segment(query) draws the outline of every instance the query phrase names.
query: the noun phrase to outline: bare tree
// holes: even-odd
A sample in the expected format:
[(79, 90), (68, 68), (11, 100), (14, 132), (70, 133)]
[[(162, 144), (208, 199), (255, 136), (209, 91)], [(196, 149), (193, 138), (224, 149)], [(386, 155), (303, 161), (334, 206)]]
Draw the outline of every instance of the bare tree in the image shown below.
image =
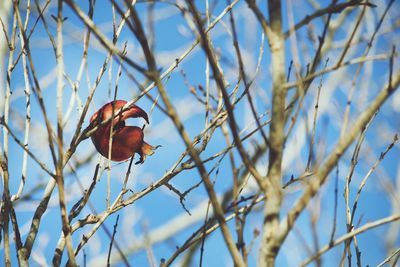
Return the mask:
[[(1, 175), (3, 182), (0, 221), (3, 265), (106, 266), (115, 264), (161, 266), (176, 265), (293, 266), (313, 264), (397, 266), (400, 255), (400, 162), (398, 141), (400, 104), (398, 56), (399, 4), (393, 0), (367, 1), (360, 0), (332, 1), (179, 0), (175, 1), (154, 0), (140, 1), (7, 0), (0, 3), (1, 32), (0, 47), (1, 122), (3, 137), (0, 154)], [(140, 133), (140, 145), (130, 150), (126, 147), (131, 140), (117, 135), (124, 128)], [(115, 155), (123, 150), (132, 152), (127, 159)], [(140, 116), (146, 121), (126, 119)], [(143, 136), (150, 144), (143, 148)], [(132, 164), (139, 154), (139, 164)]]

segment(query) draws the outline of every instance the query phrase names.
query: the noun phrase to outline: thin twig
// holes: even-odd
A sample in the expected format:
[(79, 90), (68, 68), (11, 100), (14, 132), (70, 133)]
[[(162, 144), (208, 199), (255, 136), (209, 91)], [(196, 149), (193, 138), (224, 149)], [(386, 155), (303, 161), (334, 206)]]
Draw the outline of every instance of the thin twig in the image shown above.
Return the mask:
[(363, 0), (353, 0), (347, 2), (336, 4), (337, 3), (332, 3), (328, 6), (325, 8), (318, 9), (317, 11), (310, 15), (308, 15), (299, 22), (293, 27), (294, 26), (284, 33), (285, 37), (287, 37), (292, 30), (296, 31), (302, 27), (308, 24), (313, 20), (316, 18), (323, 16), (327, 14), (335, 13), (339, 13), (343, 11), (345, 9), (350, 7), (361, 6), (375, 7), (377, 6), (373, 4), (367, 1), (368, 2), (363, 2)]
[(316, 254), (305, 261), (299, 266), (305, 266), (307, 265), (320, 256), (331, 249), (331, 248), (336, 246), (353, 237), (369, 230), (388, 223), (394, 222), (400, 220), (400, 215), (398, 214), (396, 215), (388, 216), (388, 217), (368, 223), (363, 226), (356, 229), (354, 229), (350, 232), (338, 238), (333, 242), (321, 248)]
[(113, 244), (117, 230), (118, 222), (119, 218), (119, 214), (118, 213), (115, 224), (114, 225), (112, 236), (112, 238), (111, 238), (108, 252), (107, 261), (107, 267), (111, 266), (110, 265), (110, 258)]
[(330, 244), (333, 243), (335, 237), (337, 220), (337, 216), (338, 200), (338, 190), (339, 172), (339, 167), (337, 164), (336, 169), (335, 183), (334, 196), (334, 212), (333, 216), (332, 229), (330, 237)]
[[(400, 248), (398, 248), (398, 249), (394, 251), (385, 259), (380, 263), (376, 266), (379, 267), (383, 267), (386, 263), (390, 262), (391, 259), (397, 255), (398, 256), (400, 252)], [(391, 266), (395, 266), (394, 264)]]

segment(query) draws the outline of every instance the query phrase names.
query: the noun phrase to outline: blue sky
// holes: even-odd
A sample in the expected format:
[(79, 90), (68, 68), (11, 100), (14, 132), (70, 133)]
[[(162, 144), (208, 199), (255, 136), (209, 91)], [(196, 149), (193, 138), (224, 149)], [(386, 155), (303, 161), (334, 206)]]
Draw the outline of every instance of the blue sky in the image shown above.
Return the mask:
[[(316, 79), (311, 86), (295, 127), (285, 146), (284, 167), (284, 181), (302, 174), (309, 154), (306, 124), (311, 125), (318, 84), (322, 84), (316, 136), (317, 152), (321, 160), (326, 157), (338, 141), (348, 95), (357, 65), (353, 65)], [(141, 242), (141, 237), (155, 233), (175, 218), (177, 228), (194, 217), (186, 214), (179, 201), (179, 197), (165, 187), (156, 190), (108, 218), (104, 224), (111, 232), (117, 216), (120, 215), (116, 238), (118, 245), (125, 248)], [(128, 185), (131, 190), (138, 192), (157, 180), (171, 168), (184, 150), (184, 145), (172, 123), (148, 98), (143, 97), (136, 103), (150, 114), (150, 125), (146, 126), (145, 140), (152, 145), (163, 145), (145, 163), (134, 167)], [(296, 266), (309, 257), (305, 248), (313, 246), (312, 231), (310, 227), (310, 214), (317, 216), (318, 241), (321, 247), (328, 244), (333, 222), (334, 206), (335, 170), (317, 196), (296, 222), (295, 229), (287, 238), (277, 259), (277, 266)], [(192, 139), (204, 128), (204, 107), (193, 97), (188, 86), (205, 86), (205, 55), (198, 46), (164, 82), (171, 99)], [(399, 148), (397, 144), (370, 177), (360, 197), (355, 219), (361, 225), (394, 214), (395, 201), (391, 201), (385, 186), (392, 185), (395, 196), (399, 191)], [(190, 46), (195, 37), (184, 18), (171, 4), (157, 3), (154, 10), (155, 25), (154, 30), (156, 59), (162, 72)], [(359, 184), (375, 161), (391, 142), (394, 133), (399, 132), (399, 113), (400, 99), (398, 91), (380, 110), (367, 133), (351, 185), (350, 202), (354, 201)], [(54, 128), (56, 124), (56, 94), (55, 57), (43, 25), (40, 21), (31, 39), (31, 49), (49, 117)], [(388, 59), (366, 63), (356, 83), (349, 128), (382, 87), (388, 78)], [(262, 31), (247, 5), (241, 1), (234, 8), (239, 40), (245, 58), (247, 74), (252, 77), (256, 70)], [(207, 196), (204, 186), (200, 185), (186, 197), (185, 205), (191, 211), (204, 215), (163, 242), (150, 246), (157, 265), (162, 258), (168, 258), (203, 222)], [(37, 267), (43, 258), (49, 265), (59, 237), (61, 224), (56, 190), (42, 221), (31, 265)], [(64, 25), (64, 69), (70, 79), (75, 80), (82, 57), (83, 24), (66, 5), (63, 14), (67, 19)], [(221, 53), (221, 65), (229, 85), (227, 91), (232, 91), (237, 81), (237, 65), (231, 39), (226, 29), (230, 20), (226, 17), (211, 32), (216, 50)], [(358, 237), (363, 265), (375, 266), (386, 257), (385, 243), (390, 225), (384, 225)], [(30, 150), (49, 166), (52, 166), (49, 150), (45, 143), (47, 139), (42, 115), (37, 100), (31, 95), (32, 118)], [(267, 112), (270, 108), (271, 81), (269, 48), (265, 40), (261, 67), (252, 92), (259, 112)], [(91, 182), (95, 166), (99, 161), (106, 167), (106, 163), (97, 152), (88, 165), (77, 170), (76, 175), (67, 175), (65, 179), (68, 209), (78, 200), (82, 193), (79, 183), (86, 189)], [(23, 138), (20, 119), (25, 115), (24, 79), (20, 63), (12, 74), (11, 125), (19, 137)], [(84, 102), (106, 56), (105, 51), (93, 36), (88, 56), (88, 64), (79, 87), (79, 97)], [(203, 266), (230, 266), (232, 262), (218, 229), (206, 239)], [(117, 60), (112, 60), (112, 71), (107, 70), (97, 89), (84, 126), (89, 125), (89, 118), (99, 107), (113, 99), (108, 90), (114, 88), (119, 65)], [(336, 238), (346, 233), (343, 191), (353, 149), (353, 144), (339, 162), (338, 189), (338, 203)], [(88, 264), (108, 254), (109, 238), (101, 227), (84, 248)], [(33, 199), (15, 205), (24, 241), (34, 211), (43, 192), (42, 188), (32, 195)], [(306, 39), (307, 29), (320, 36), (323, 26), (321, 19), (317, 19), (301, 30), (298, 39), (302, 43), (300, 58), (303, 71), (316, 45)], [(21, 173), (22, 149), (10, 139), (9, 159), (11, 179), (10, 189), (13, 194), (18, 189)], [(327, 68), (335, 63), (341, 50), (341, 46), (359, 11), (351, 13), (343, 23), (332, 41), (337, 47), (323, 56), (329, 59)], [(232, 176), (228, 157), (225, 157), (219, 166), (209, 177), (215, 181), (216, 192), (220, 195), (232, 186)], [(109, 1), (97, 1), (94, 20), (105, 35), (112, 38), (111, 9)], [(98, 213), (105, 210), (108, 172), (104, 170), (89, 200)], [(394, 26), (393, 33), (379, 33), (369, 55), (388, 53), (394, 43), (398, 45), (398, 27)], [(119, 39), (118, 45), (128, 42), (127, 56), (145, 66), (140, 47), (126, 26)], [(29, 192), (38, 182), (46, 184), (50, 178), (29, 158), (25, 192)], [(111, 199), (115, 198), (121, 189), (128, 163), (111, 164)], [(183, 192), (201, 180), (194, 168), (181, 173), (171, 181), (172, 185)], [(239, 129), (253, 129), (254, 125), (248, 102), (244, 99), (235, 108)], [(246, 244), (252, 243), (254, 229), (261, 230), (262, 216), (262, 203), (248, 217), (245, 230)], [(139, 90), (124, 71), (119, 82), (118, 99), (130, 100), (139, 94)], [(361, 33), (369, 38), (387, 3), (380, 0), (377, 8), (367, 12), (371, 21), (362, 24)], [(204, 159), (220, 151), (226, 146), (222, 132), (216, 130), (206, 150), (200, 156)], [(69, 145), (78, 117), (79, 106), (75, 103), (65, 129), (65, 149)], [(287, 190), (282, 209), (284, 215), (300, 194), (301, 186), (297, 184)], [(324, 266), (337, 266), (343, 250), (343, 244), (322, 256)], [(149, 266), (148, 251), (142, 249), (128, 257), (133, 266)], [(309, 4), (293, 1), (295, 23), (314, 9)], [(84, 158), (94, 152), (94, 147), (89, 139), (80, 144), (72, 161)], [(388, 29), (399, 19), (398, 6), (396, 2), (382, 24), (382, 29)], [(361, 56), (367, 46), (364, 40), (349, 50), (348, 60)], [(249, 266), (256, 266), (260, 236), (255, 239), (249, 257)], [(63, 104), (66, 115), (72, 92), (70, 85), (66, 82)], [(90, 225), (77, 231), (73, 237), (74, 246), (94, 226)], [(261, 142), (259, 133), (244, 143), (249, 152), (255, 151), (254, 142)], [(218, 1), (212, 12), (213, 19), (225, 8), (225, 1)], [(137, 3), (137, 9), (143, 21), (147, 21), (147, 6)], [(266, 171), (268, 159), (264, 154), (256, 166), (262, 171)], [(54, 34), (55, 30), (50, 14), (56, 14), (57, 8), (53, 5), (46, 15)], [(287, 66), (292, 58), (289, 39), (286, 40)], [(254, 183), (250, 181), (243, 196), (254, 194)], [(284, 7), (284, 29), (288, 29), (286, 1)], [(127, 68), (141, 83), (145, 83), (143, 76)], [(130, 119), (129, 124), (142, 126), (144, 120)], [(200, 255), (198, 251), (191, 265), (198, 266)], [(218, 159), (205, 164), (209, 171), (216, 164)], [(92, 212), (87, 206), (78, 219)], [(217, 89), (211, 79), (211, 92), (216, 93)], [(83, 265), (83, 251), (76, 258)], [(33, 25), (37, 13), (33, 13), (29, 25)], [(241, 163), (239, 155), (235, 153), (236, 165)], [(199, 9), (204, 10), (203, 1), (198, 1)], [(154, 88), (150, 94), (157, 99), (157, 92)], [(321, 6), (327, 6), (329, 1), (320, 1)], [(234, 221), (228, 223), (234, 233)], [(355, 263), (355, 252), (352, 246), (353, 264)], [(324, 69), (324, 59), (318, 68)], [(266, 5), (260, 5), (265, 14)], [(81, 8), (87, 10), (86, 1)], [(334, 14), (333, 21), (341, 15)], [(0, 262), (5, 256), (0, 252)], [(178, 266), (182, 256), (175, 261)], [(14, 254), (13, 264), (18, 263)], [(400, 243), (396, 241), (394, 247), (398, 247)], [(291, 80), (296, 76), (292, 71)], [(64, 252), (63, 263), (67, 259)], [(115, 266), (125, 266), (120, 262)], [(114, 246), (113, 255), (117, 254)]]

